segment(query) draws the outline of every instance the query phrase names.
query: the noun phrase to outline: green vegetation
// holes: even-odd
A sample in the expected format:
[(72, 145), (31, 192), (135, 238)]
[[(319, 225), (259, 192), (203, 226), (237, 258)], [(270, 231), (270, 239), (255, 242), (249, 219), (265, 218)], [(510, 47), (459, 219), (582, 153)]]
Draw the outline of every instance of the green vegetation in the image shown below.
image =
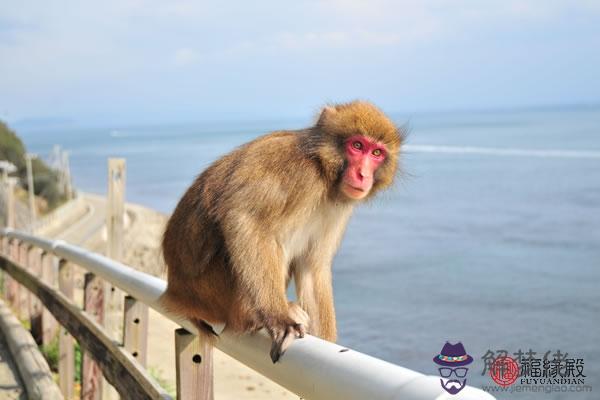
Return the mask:
[(76, 383), (81, 384), (81, 379), (82, 357), (82, 351), (79, 342), (75, 341), (74, 360), (75, 358), (75, 379)]
[[(59, 336), (57, 331), (57, 333), (49, 344), (39, 346), (40, 351), (45, 358), (52, 372), (58, 372), (59, 352)], [(75, 347), (74, 351), (75, 361), (75, 379), (76, 383), (80, 383), (81, 375), (82, 352), (79, 343), (75, 340)]]
[(50, 343), (46, 345), (40, 345), (39, 347), (40, 351), (47, 361), (51, 371), (56, 372), (58, 371), (59, 352), (58, 339), (58, 334), (54, 336), (54, 337)]
[(152, 377), (171, 397), (176, 398), (176, 389), (173, 384), (163, 377), (161, 371), (151, 366), (147, 370)]
[(24, 319), (19, 318), (20, 321), (24, 328), (29, 331), (31, 330), (31, 323), (29, 319), (28, 318)]
[[(65, 195), (59, 185), (59, 176), (58, 172), (50, 168), (41, 159), (35, 158), (32, 161), (32, 166), (34, 181), (34, 190), (36, 195), (42, 198), (46, 201), (48, 209), (52, 209), (65, 201)], [(24, 189), (28, 189), (27, 180), (26, 162), (25, 159), (26, 149), (21, 139), (4, 122), (0, 121), (0, 160), (7, 160), (17, 167), (16, 175), (19, 179), (20, 184)]]

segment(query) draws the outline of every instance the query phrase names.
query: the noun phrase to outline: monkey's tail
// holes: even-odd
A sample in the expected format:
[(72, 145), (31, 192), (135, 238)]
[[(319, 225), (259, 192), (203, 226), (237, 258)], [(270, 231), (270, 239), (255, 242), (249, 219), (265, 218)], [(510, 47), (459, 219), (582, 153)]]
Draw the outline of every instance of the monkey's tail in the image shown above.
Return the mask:
[(214, 347), (219, 336), (214, 330), (211, 325), (210, 325), (205, 321), (200, 319), (194, 318), (190, 318), (189, 321), (193, 323), (193, 325), (197, 328), (198, 332), (198, 336), (207, 343)]
[(173, 300), (168, 289), (158, 300), (158, 301), (164, 309), (171, 313), (187, 319), (197, 328), (199, 335), (201, 335), (208, 340), (214, 345), (215, 341), (219, 336), (212, 327), (211, 325), (202, 319), (197, 317), (191, 316), (190, 313), (184, 312), (182, 308), (175, 302)]

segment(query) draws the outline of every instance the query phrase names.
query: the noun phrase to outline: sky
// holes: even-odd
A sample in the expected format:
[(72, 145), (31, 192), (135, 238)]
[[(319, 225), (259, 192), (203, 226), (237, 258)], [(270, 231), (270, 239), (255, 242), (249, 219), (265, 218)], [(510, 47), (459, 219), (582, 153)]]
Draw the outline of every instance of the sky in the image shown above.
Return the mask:
[(600, 98), (600, 1), (508, 0), (498, 1), (436, 0), (395, 1), (391, 0), (259, 1), (106, 0), (101, 2), (0, 0), (0, 119), (15, 123), (27, 121), (69, 121), (82, 124), (149, 123), (247, 118), (274, 119), (312, 115), (324, 104), (361, 98), (375, 102), (387, 112), (416, 112), (446, 110), (510, 108), (568, 104), (599, 104)]

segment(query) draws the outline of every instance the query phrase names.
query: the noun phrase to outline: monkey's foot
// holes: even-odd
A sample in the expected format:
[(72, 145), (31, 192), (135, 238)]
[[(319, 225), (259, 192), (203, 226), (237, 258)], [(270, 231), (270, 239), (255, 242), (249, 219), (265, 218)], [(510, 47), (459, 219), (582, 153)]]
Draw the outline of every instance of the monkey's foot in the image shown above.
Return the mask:
[(306, 329), (303, 325), (295, 322), (287, 317), (285, 321), (278, 321), (277, 323), (267, 324), (266, 327), (267, 331), (272, 339), (272, 345), (270, 355), (273, 363), (276, 363), (295, 339), (304, 337)]

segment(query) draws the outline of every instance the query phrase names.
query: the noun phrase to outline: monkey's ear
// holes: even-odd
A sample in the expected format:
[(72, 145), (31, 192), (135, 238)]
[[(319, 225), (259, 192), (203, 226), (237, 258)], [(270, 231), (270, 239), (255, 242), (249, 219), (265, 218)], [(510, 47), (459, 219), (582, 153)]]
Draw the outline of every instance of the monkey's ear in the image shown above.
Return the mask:
[(337, 113), (337, 109), (333, 106), (325, 106), (322, 110), (318, 119), (318, 125), (321, 126), (325, 125), (326, 121), (331, 118), (331, 117)]
[(323, 108), (321, 115), (325, 115), (327, 114), (331, 115), (332, 114), (337, 113), (337, 109), (333, 106), (329, 106), (329, 105)]

